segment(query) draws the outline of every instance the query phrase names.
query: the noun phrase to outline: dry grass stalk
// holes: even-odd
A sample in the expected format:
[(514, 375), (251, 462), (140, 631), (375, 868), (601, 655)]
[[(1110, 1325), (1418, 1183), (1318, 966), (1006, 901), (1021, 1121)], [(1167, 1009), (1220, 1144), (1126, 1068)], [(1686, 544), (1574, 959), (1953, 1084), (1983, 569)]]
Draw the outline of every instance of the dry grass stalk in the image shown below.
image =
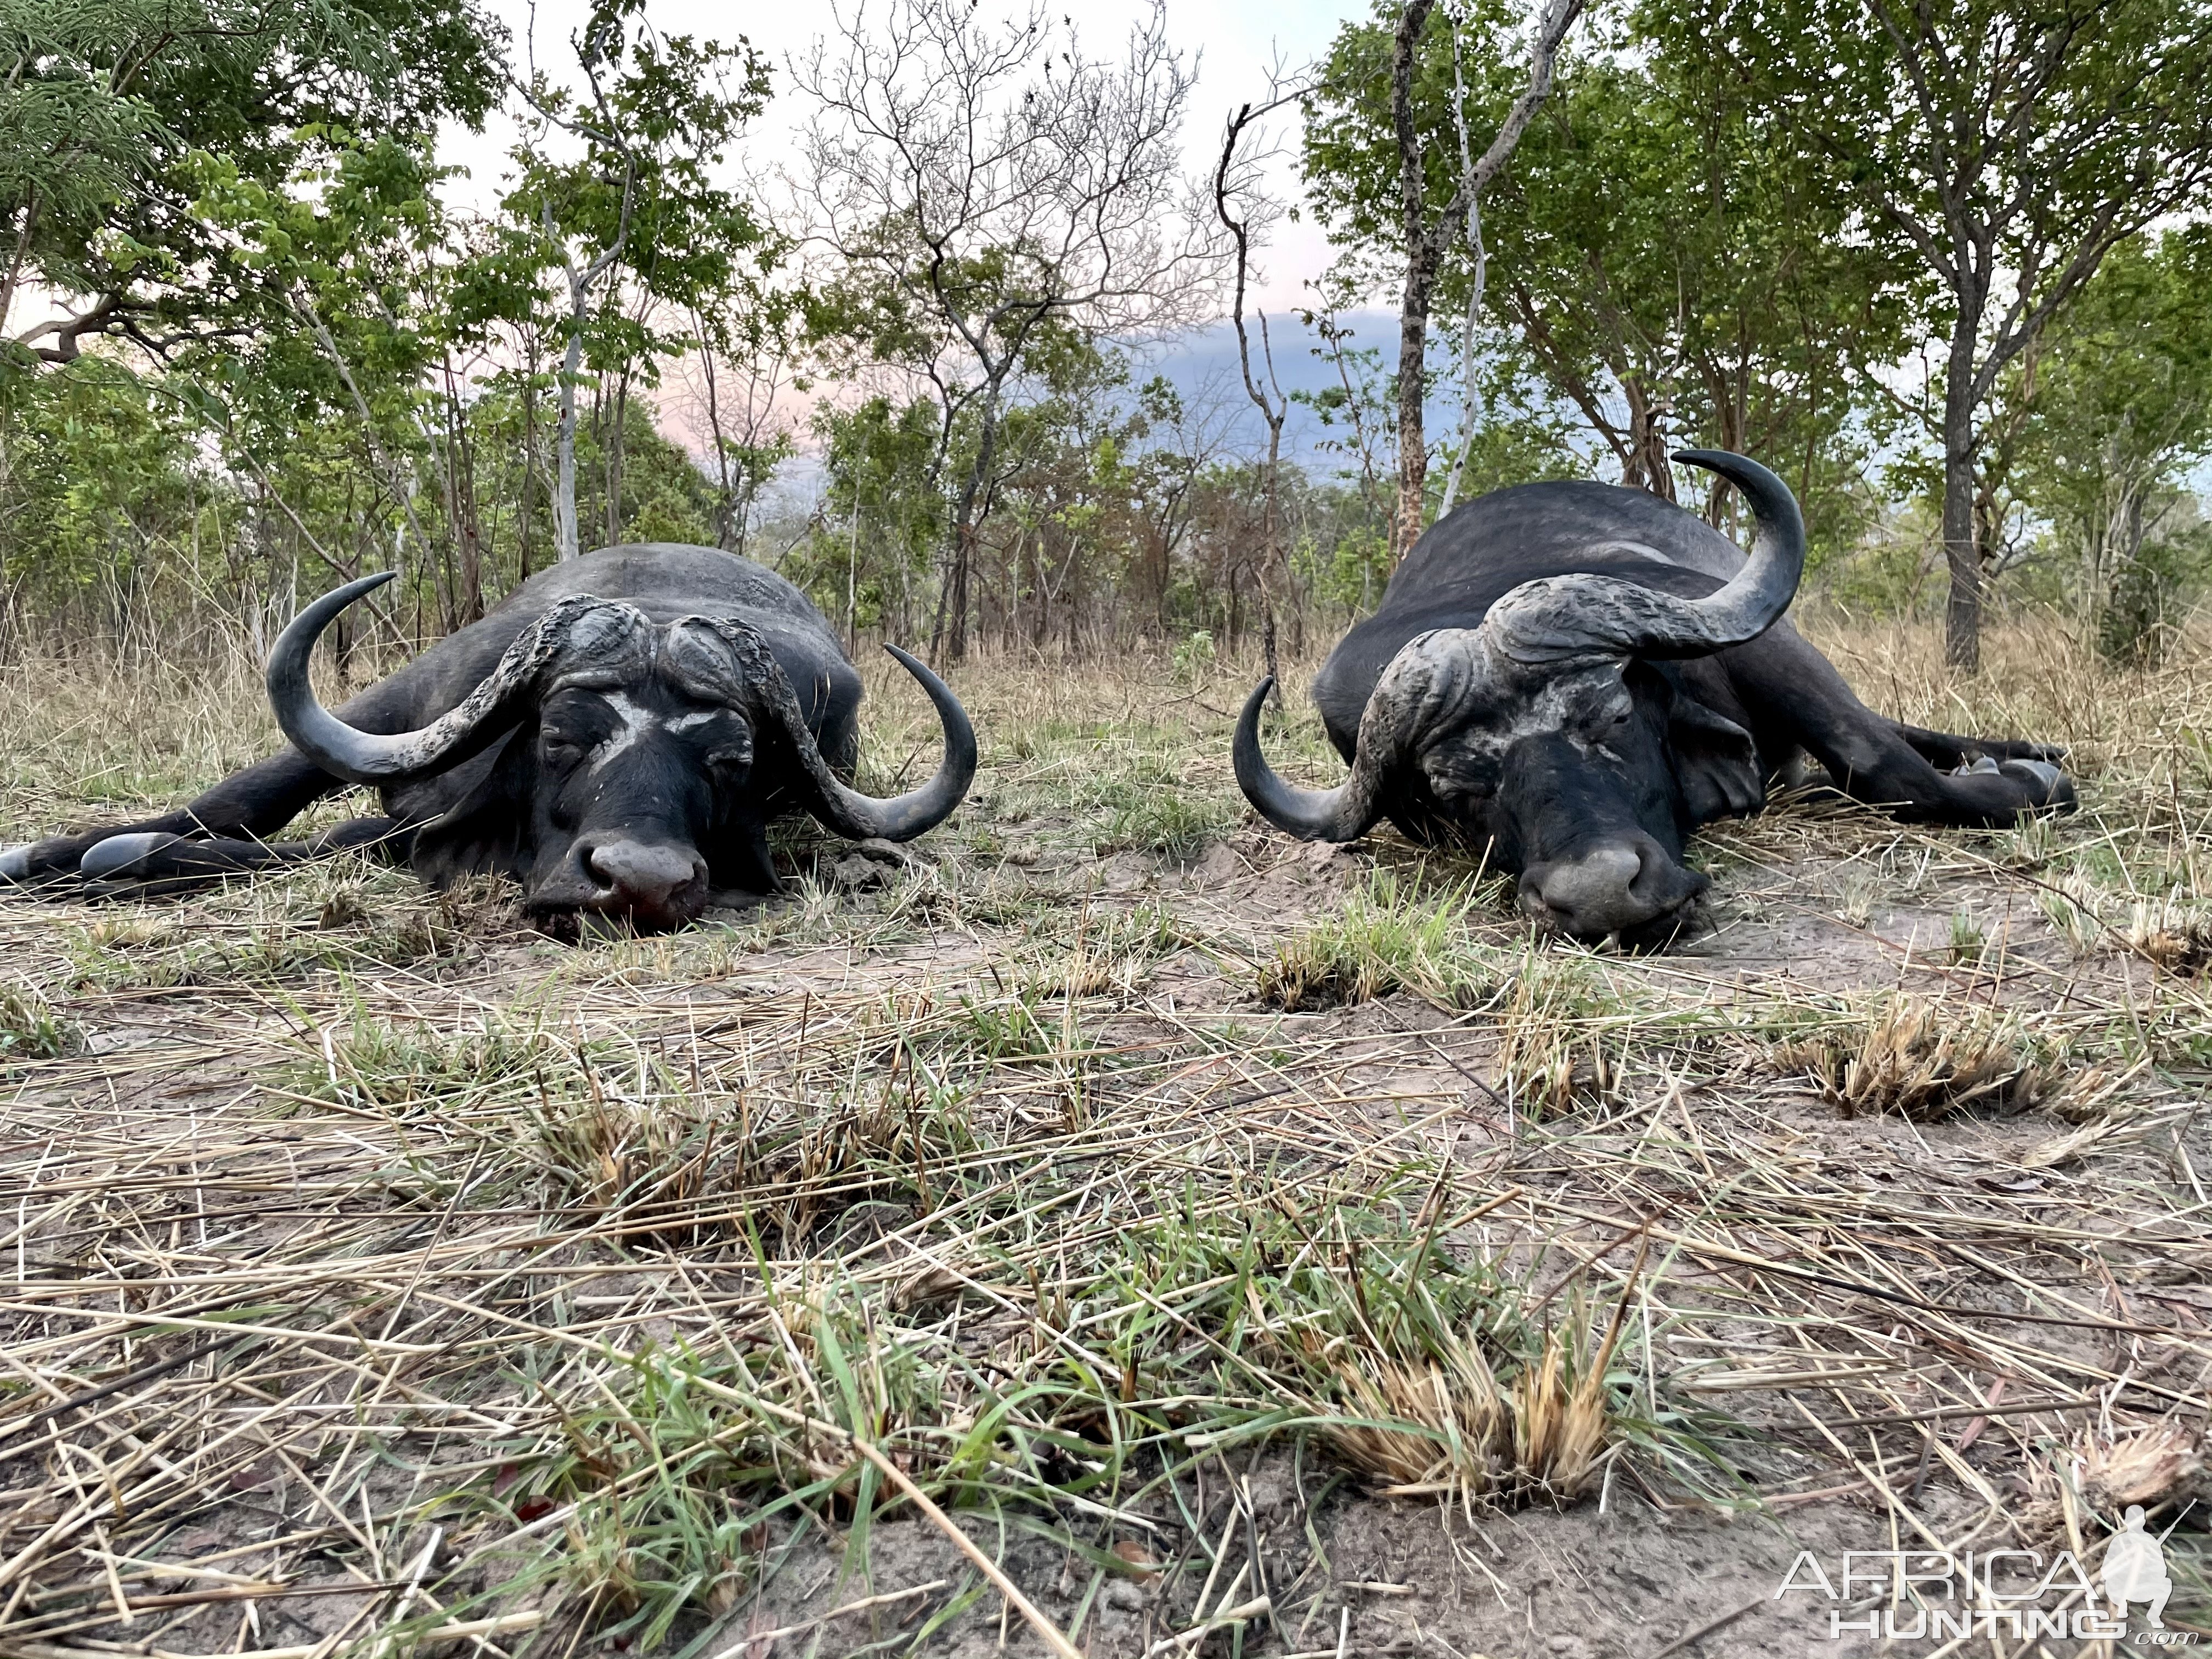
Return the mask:
[(1808, 1076), (1844, 1115), (1893, 1114), (1929, 1119), (1966, 1109), (2018, 1111), (2047, 1102), (2057, 1092), (2066, 1074), (2063, 1066), (2041, 1058), (2015, 1014), (1980, 1004), (1961, 1012), (1956, 1006), (1898, 992), (1869, 1012), (1812, 1036), (1774, 1046), (1769, 1055), (1777, 1070)]
[(2125, 935), (2130, 947), (2167, 972), (2189, 975), (2202, 975), (2212, 963), (2212, 912), (2184, 901), (2179, 895), (2170, 894), (2161, 898), (2135, 901)]
[(1396, 1493), (1440, 1492), (1486, 1506), (1510, 1505), (1540, 1499), (1567, 1504), (1588, 1492), (1615, 1436), (1601, 1364), (1572, 1374), (1560, 1334), (1547, 1330), (1540, 1356), (1502, 1384), (1476, 1342), (1460, 1336), (1435, 1355), (1415, 1359), (1370, 1354), (1338, 1367), (1339, 1402), (1314, 1410), (1343, 1460)]
[(1549, 1116), (1612, 1098), (1619, 1081), (1617, 1067), (1606, 1048), (1602, 1030), (1592, 1019), (1591, 990), (1580, 981), (1573, 957), (1564, 965), (1547, 951), (1528, 952), (1498, 1015), (1498, 1070), (1507, 1096), (1533, 1117)]
[(1476, 906), (1476, 884), (1469, 880), (1437, 884), (1387, 868), (1378, 868), (1346, 897), (1341, 911), (1281, 942), (1257, 972), (1255, 989), (1263, 1006), (1287, 1012), (1310, 1012), (1356, 1004), (1406, 991), (1443, 1007), (1474, 1007), (1492, 993), (1498, 975), (1487, 955), (1469, 936), (1470, 913)]
[(2206, 1443), (2203, 1429), (2168, 1418), (2151, 1422), (2085, 1427), (2075, 1431), (2060, 1449), (2030, 1462), (2026, 1477), (2030, 1495), (2022, 1528), (2031, 1537), (2054, 1537), (2066, 1531), (2068, 1509), (2085, 1510), (2114, 1526), (2124, 1510), (2136, 1504), (2154, 1513), (2165, 1507), (2212, 1498), (2212, 1481), (2207, 1481)]
[(1433, 1259), (1427, 1243), (1377, 1268), (1374, 1252), (1355, 1253), (1344, 1266), (1352, 1286), (1350, 1328), (1326, 1342), (1312, 1325), (1301, 1332), (1308, 1352), (1322, 1357), (1335, 1385), (1334, 1402), (1312, 1407), (1339, 1455), (1395, 1494), (1445, 1493), (1463, 1504), (1499, 1508), (1535, 1501), (1569, 1503), (1588, 1492), (1623, 1436), (1622, 1404), (1608, 1371), (1622, 1333), (1628, 1303), (1643, 1273), (1646, 1240), (1639, 1248), (1601, 1337), (1589, 1302), (1578, 1296), (1546, 1315), (1530, 1307), (1531, 1291), (1499, 1276), (1491, 1262), (1462, 1267)]

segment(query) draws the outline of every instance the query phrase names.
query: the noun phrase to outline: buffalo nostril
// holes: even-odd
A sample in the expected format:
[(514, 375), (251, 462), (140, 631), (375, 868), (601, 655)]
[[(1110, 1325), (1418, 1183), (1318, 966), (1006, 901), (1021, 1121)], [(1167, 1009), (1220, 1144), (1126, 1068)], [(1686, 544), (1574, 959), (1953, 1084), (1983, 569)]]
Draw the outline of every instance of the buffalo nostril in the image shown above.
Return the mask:
[(1675, 912), (1707, 885), (1704, 878), (1678, 865), (1656, 841), (1634, 836), (1597, 846), (1572, 859), (1529, 866), (1520, 886), (1522, 906), (1540, 918), (1578, 937), (1593, 938), (1636, 931)]
[(1537, 876), (1536, 894), (1547, 908), (1571, 920), (1593, 913), (1608, 913), (1619, 908), (1623, 897), (1631, 892), (1643, 869), (1642, 860), (1633, 848), (1614, 844), (1595, 849), (1579, 859), (1547, 866)]
[(704, 880), (703, 865), (695, 852), (673, 847), (617, 841), (595, 846), (584, 854), (584, 865), (590, 876), (613, 898), (628, 906), (651, 910), (665, 908), (675, 896)]

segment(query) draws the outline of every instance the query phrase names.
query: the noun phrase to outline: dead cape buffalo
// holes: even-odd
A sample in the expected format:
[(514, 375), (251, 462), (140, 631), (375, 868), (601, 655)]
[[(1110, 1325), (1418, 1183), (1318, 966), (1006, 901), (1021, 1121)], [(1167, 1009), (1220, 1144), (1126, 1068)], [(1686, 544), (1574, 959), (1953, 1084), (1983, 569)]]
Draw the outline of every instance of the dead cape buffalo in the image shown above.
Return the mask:
[[(803, 810), (842, 836), (907, 841), (940, 823), (962, 802), (976, 766), (975, 735), (958, 700), (927, 667), (890, 647), (936, 705), (945, 749), (936, 775), (911, 793), (878, 800), (850, 788), (862, 684), (820, 611), (788, 582), (752, 562), (711, 549), (655, 544), (611, 547), (529, 579), (483, 620), (453, 635), (331, 714), (316, 701), (307, 672), (313, 643), (340, 611), (390, 577), (380, 574), (335, 590), (303, 610), (276, 642), (266, 676), (277, 720), (293, 746), (226, 779), (178, 811), (143, 823), (64, 836), (0, 853), (0, 876), (21, 883), (73, 877), (100, 890), (146, 891), (373, 844), (406, 860), (434, 886), (472, 872), (501, 872), (522, 881), (532, 918), (556, 933), (595, 914), (659, 930), (695, 921), (715, 890), (775, 890), (765, 827), (779, 813)], [(303, 843), (268, 841), (310, 803), (350, 783), (380, 788), (385, 815), (356, 819)]]
[(1330, 738), (1352, 769), (1341, 787), (1314, 792), (1287, 786), (1266, 763), (1258, 738), (1266, 681), (1244, 705), (1234, 742), (1235, 773), (1251, 805), (1278, 827), (1304, 839), (1349, 842), (1387, 816), (1413, 840), (1488, 843), (1492, 864), (1518, 873), (1520, 904), (1540, 921), (1581, 938), (1651, 937), (1676, 927), (1708, 880), (1681, 864), (1685, 836), (1702, 823), (1761, 808), (1769, 777), (1804, 751), (1840, 790), (1914, 822), (1999, 826), (2039, 809), (2072, 805), (2074, 788), (2053, 763), (2064, 751), (2034, 744), (1956, 737), (1903, 725), (1869, 711), (1826, 659), (1782, 619), (1802, 577), (1805, 538), (1797, 504), (1780, 479), (1752, 460), (1723, 452), (1681, 452), (1676, 460), (1715, 471), (1741, 491), (1758, 527), (1750, 556), (1699, 519), (1644, 491), (1574, 481), (1504, 489), (1459, 507), (1423, 536), (1390, 581), (1382, 607), (1341, 641), (1316, 677), (1313, 690)]

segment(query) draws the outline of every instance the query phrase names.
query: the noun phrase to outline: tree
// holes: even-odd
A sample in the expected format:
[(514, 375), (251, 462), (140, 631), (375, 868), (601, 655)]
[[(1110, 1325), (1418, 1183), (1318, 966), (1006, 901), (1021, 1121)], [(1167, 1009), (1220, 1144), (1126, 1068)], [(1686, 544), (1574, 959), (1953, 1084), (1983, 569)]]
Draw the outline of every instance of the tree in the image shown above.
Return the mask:
[(2174, 567), (2190, 510), (2179, 483), (2187, 469), (2212, 453), (2212, 228), (2202, 224), (2120, 243), (2050, 331), (2012, 398), (2028, 405), (2013, 471), (2021, 495), (2048, 520), (2060, 547), (2072, 560), (2079, 606), (2107, 654), (2132, 659), (2153, 654), (2183, 572)]
[[(267, 326), (273, 296), (239, 268), (216, 262), (217, 241), (194, 210), (199, 193), (196, 157), (218, 155), (241, 176), (273, 187), (352, 143), (426, 141), (445, 118), (477, 127), (496, 100), (502, 31), (471, 0), (0, 0), (0, 204), (7, 263), (0, 276), (0, 331), (18, 368), (71, 363), (93, 337), (125, 338), (161, 360), (191, 340)], [(29, 321), (14, 313), (30, 294), (49, 302)]]
[(1693, 0), (1654, 9), (1664, 25), (1720, 52), (1756, 82), (1799, 149), (1826, 163), (1828, 186), (1857, 207), (1864, 231), (1924, 271), (1943, 297), (1933, 325), (1942, 343), (1941, 376), (1916, 412), (1942, 461), (1942, 534), (1949, 581), (1946, 659), (1967, 672), (1977, 667), (1987, 545), (1974, 509), (1987, 410), (2002, 377), (2094, 274), (2110, 250), (2141, 228), (2196, 201), (2212, 167), (2212, 11), (2200, 0), (1805, 0), (1781, 7), (1739, 0)]
[[(1867, 501), (1860, 418), (1874, 374), (1893, 363), (1908, 344), (1909, 271), (1849, 233), (1848, 204), (1820, 189), (1771, 112), (1694, 41), (1632, 33), (1613, 50), (1562, 68), (1559, 89), (1530, 130), (1488, 214), (1496, 302), (1514, 337), (1502, 357), (1523, 363), (1617, 462), (1623, 483), (1676, 498), (1669, 452), (1681, 440), (1757, 455), (1790, 478), (1805, 507), (1816, 554), (1850, 545), (1863, 526)], [(1474, 287), (1466, 264), (1446, 269), (1442, 291)], [(1705, 506), (1721, 522), (1729, 492), (1716, 486)]]
[[(642, 21), (644, 0), (596, 0), (588, 21), (571, 42), (585, 89), (580, 96), (536, 70), (516, 88), (534, 119), (513, 151), (518, 176), (504, 204), (514, 240), (562, 276), (565, 301), (554, 331), (564, 343), (556, 387), (555, 538), (557, 558), (580, 553), (575, 459), (578, 390), (586, 365), (611, 373), (614, 386), (602, 440), (605, 500), (611, 512), (623, 498), (620, 478), (631, 374), (687, 343), (653, 325), (657, 307), (696, 318), (721, 313), (781, 252), (751, 206), (713, 178), (727, 147), (766, 104), (766, 65), (742, 39), (732, 46), (657, 33)], [(559, 160), (550, 154), (556, 131), (580, 143), (581, 154)]]
[(975, 410), (977, 441), (951, 492), (950, 534), (933, 645), (957, 662), (967, 651), (979, 507), (994, 467), (1007, 387), (1034, 346), (1053, 330), (1103, 338), (1159, 330), (1182, 319), (1217, 273), (1218, 258), (1195, 193), (1177, 173), (1176, 141), (1192, 76), (1165, 38), (1164, 6), (1157, 0), (1118, 62), (1085, 56), (1070, 24), (1055, 30), (1041, 3), (1000, 31), (961, 0), (898, 0), (874, 33), (841, 16), (836, 53), (820, 40), (794, 78), (817, 106), (805, 138), (805, 188), (821, 237), (842, 266), (840, 282), (818, 314), (822, 331), (851, 337), (875, 362), (897, 365), (932, 388), (940, 411), (940, 468), (964, 411)]
[[(1240, 374), (1245, 393), (1260, 415), (1267, 434), (1267, 449), (1261, 476), (1263, 501), (1261, 563), (1262, 646), (1267, 677), (1279, 681), (1273, 581), (1276, 571), (1285, 564), (1279, 522), (1281, 438), (1290, 406), (1275, 369), (1265, 312), (1256, 313), (1267, 380), (1264, 386), (1255, 373), (1251, 334), (1246, 320), (1246, 301), (1255, 241), (1280, 210), (1261, 191), (1255, 169), (1269, 155), (1264, 149), (1243, 149), (1247, 139), (1273, 111), (1306, 96), (1306, 88), (1285, 88), (1279, 70), (1271, 76), (1266, 98), (1243, 103), (1228, 118), (1212, 189), (1216, 216), (1231, 238), (1233, 264), (1231, 319), (1237, 343)], [(1282, 698), (1279, 684), (1272, 695), (1278, 708)]]
[[(1582, 9), (1582, 0), (1548, 0), (1533, 30), (1525, 78), (1498, 121), (1495, 135), (1479, 161), (1425, 135), (1417, 112), (1417, 88), (1433, 70), (1435, 55), (1425, 38), (1436, 0), (1402, 0), (1389, 34), (1387, 66), (1378, 83), (1375, 62), (1379, 26), (1349, 25), (1340, 33), (1324, 69), (1322, 90), (1327, 110), (1309, 129), (1307, 170), (1310, 183), (1320, 183), (1319, 204), (1338, 234), (1370, 253), (1386, 237), (1403, 262), (1397, 380), (1397, 485), (1394, 537), (1400, 557), (1418, 538), (1426, 518), (1426, 337), (1435, 285), (1445, 255), (1459, 235), (1480, 224), (1473, 216), (1482, 192), (1505, 164), (1548, 92), (1561, 43)], [(1379, 196), (1360, 191), (1375, 166), (1374, 117), (1386, 112), (1395, 194), (1387, 212)], [(1498, 26), (1495, 13), (1477, 18), (1478, 25)], [(1463, 92), (1455, 108), (1460, 125), (1465, 121)]]
[(806, 391), (811, 382), (797, 362), (800, 298), (793, 293), (779, 292), (750, 296), (755, 301), (735, 312), (693, 313), (693, 337), (697, 343), (693, 383), (697, 410), (703, 414), (718, 486), (714, 544), (742, 556), (746, 555), (758, 505), (782, 465), (797, 453), (796, 422), (787, 403), (787, 394)]

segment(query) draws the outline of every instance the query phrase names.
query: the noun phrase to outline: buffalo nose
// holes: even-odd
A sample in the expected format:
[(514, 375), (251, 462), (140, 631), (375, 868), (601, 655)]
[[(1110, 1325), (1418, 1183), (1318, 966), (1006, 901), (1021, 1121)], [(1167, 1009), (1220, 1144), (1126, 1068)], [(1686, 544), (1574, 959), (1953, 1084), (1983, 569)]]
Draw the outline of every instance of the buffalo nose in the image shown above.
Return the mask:
[(1524, 872), (1518, 889), (1521, 905), (1531, 915), (1579, 938), (1594, 939), (1642, 929), (1674, 915), (1709, 884), (1705, 878), (1680, 866), (1654, 839), (1639, 836), (1602, 843), (1571, 858), (1532, 864)]
[(615, 839), (590, 848), (584, 858), (587, 872), (604, 890), (588, 908), (602, 912), (629, 915), (649, 926), (675, 926), (694, 919), (702, 906), (707, 886), (707, 866), (694, 850), (667, 845)]

